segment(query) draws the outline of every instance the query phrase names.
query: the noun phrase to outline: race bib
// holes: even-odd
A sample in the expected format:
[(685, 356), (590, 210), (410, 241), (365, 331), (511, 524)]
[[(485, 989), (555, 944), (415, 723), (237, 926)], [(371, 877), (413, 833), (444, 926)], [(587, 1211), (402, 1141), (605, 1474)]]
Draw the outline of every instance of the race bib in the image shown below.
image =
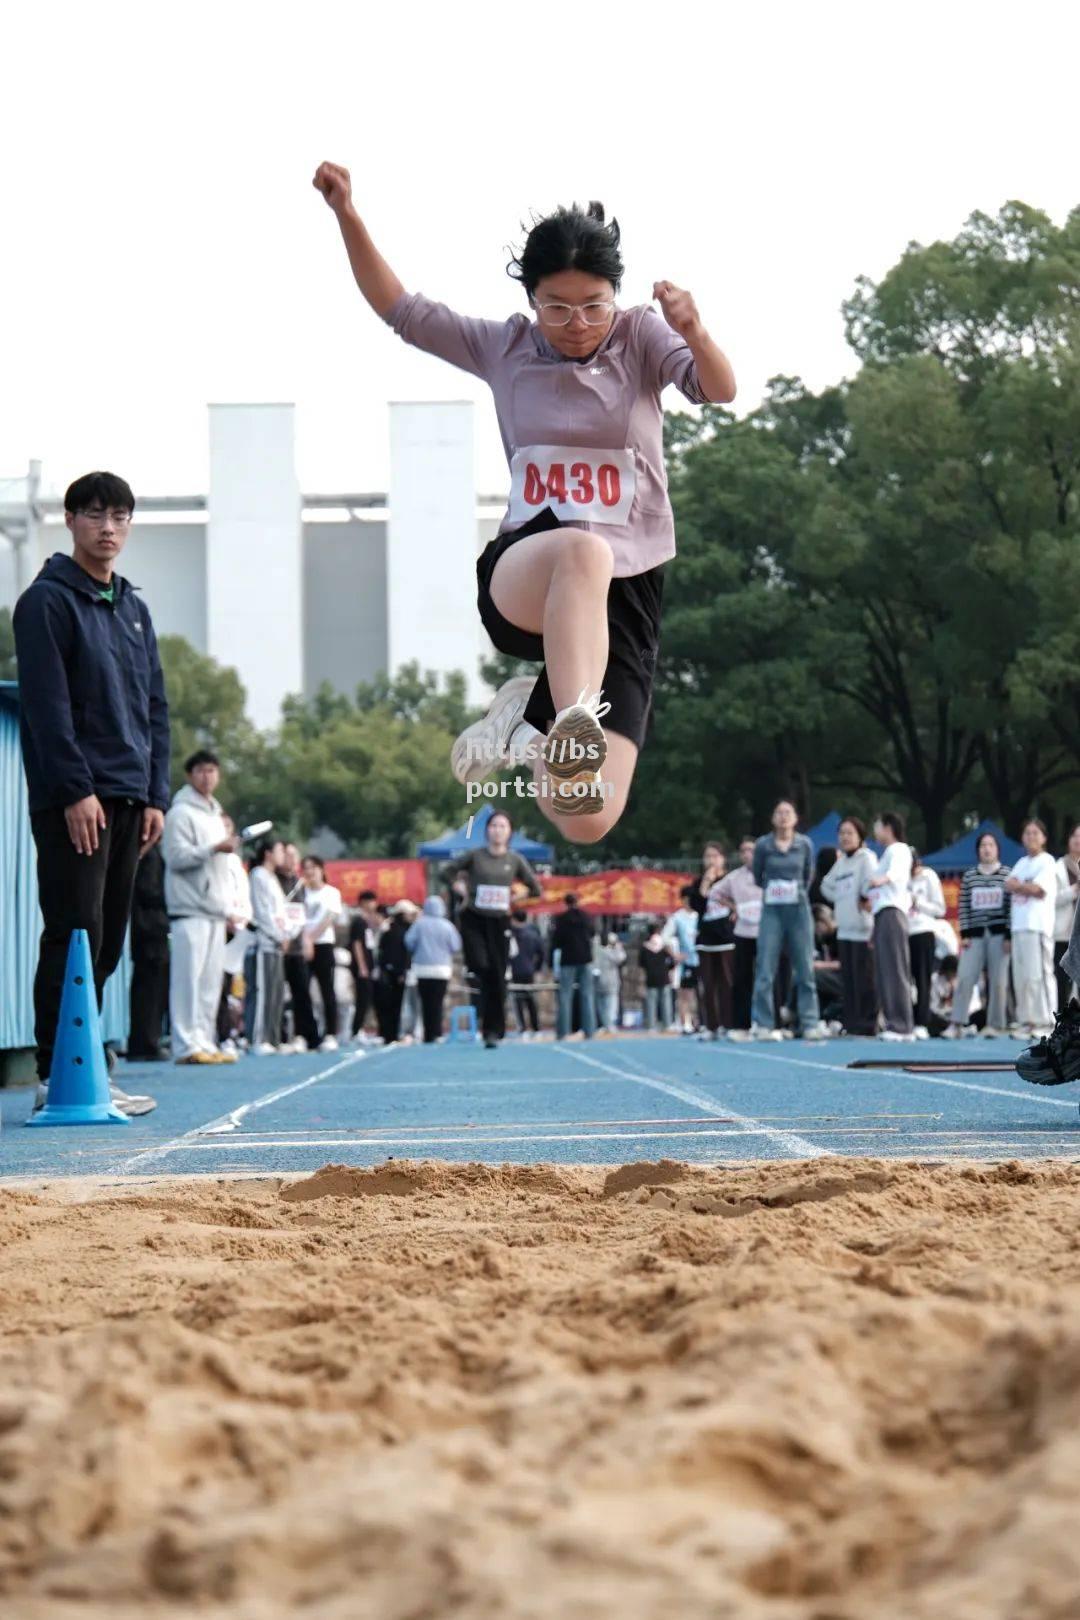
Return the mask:
[(477, 884), (474, 905), (477, 910), (505, 912), (509, 910), (510, 900), (510, 885)]
[(786, 905), (795, 904), (798, 899), (798, 883), (794, 880), (772, 880), (767, 883), (765, 891), (765, 905)]
[(627, 525), (635, 491), (636, 473), (633, 453), (628, 449), (604, 449), (544, 445), (526, 447), (516, 452), (511, 461), (511, 484), (508, 513), (513, 524), (524, 524), (548, 506), (561, 521)]
[(712, 922), (722, 920), (730, 915), (730, 906), (719, 893), (719, 885), (715, 885), (710, 891), (707, 900), (703, 918), (704, 922)]
[(971, 903), (973, 912), (985, 912), (999, 909), (1003, 905), (1004, 892), (1002, 887), (999, 885), (975, 888), (971, 892)]
[(743, 901), (738, 908), (739, 921), (752, 925), (760, 922), (762, 911), (762, 901), (756, 898)]

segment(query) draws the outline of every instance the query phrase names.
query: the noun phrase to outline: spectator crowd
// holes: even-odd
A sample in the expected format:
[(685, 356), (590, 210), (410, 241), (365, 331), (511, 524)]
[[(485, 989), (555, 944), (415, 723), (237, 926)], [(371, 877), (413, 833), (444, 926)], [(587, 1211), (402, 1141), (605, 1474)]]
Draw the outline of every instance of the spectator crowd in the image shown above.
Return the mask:
[(1010, 1033), (1027, 1041), (1045, 1035), (1073, 990), (1059, 972), (1080, 890), (1080, 826), (1060, 859), (1048, 854), (1046, 828), (1033, 818), (1022, 829), (1024, 856), (1009, 868), (992, 833), (985, 834), (960, 885), (958, 927), (949, 921), (941, 880), (907, 843), (901, 815), (883, 811), (869, 831), (855, 815), (840, 821), (836, 847), (815, 852), (788, 800), (776, 804), (769, 834), (741, 839), (731, 861), (719, 842), (705, 844), (699, 874), (681, 891), (679, 908), (666, 917), (598, 925), (568, 893), (554, 918), (532, 918), (519, 901), (542, 890), (528, 863), (510, 848), (512, 825), (502, 810), (489, 820), (484, 848), (450, 863), (440, 875), (445, 893), (384, 906), (370, 890), (349, 910), (320, 859), (275, 836), (264, 836), (242, 861), (237, 831), (216, 797), (221, 769), (213, 753), (200, 749), (186, 763), (186, 781), (167, 812), (162, 843), (140, 862), (132, 921), (130, 1058), (202, 1065), (236, 1061), (239, 1054), (338, 1050), (339, 1045), (444, 1040), (451, 995), (472, 1007), (487, 1046), (505, 1039), (508, 997), (516, 1035), (527, 1041), (546, 1034), (540, 992), (551, 991), (555, 1039), (604, 1037), (624, 1028), (737, 1040), (822, 1039), (847, 1035), (894, 1041)]

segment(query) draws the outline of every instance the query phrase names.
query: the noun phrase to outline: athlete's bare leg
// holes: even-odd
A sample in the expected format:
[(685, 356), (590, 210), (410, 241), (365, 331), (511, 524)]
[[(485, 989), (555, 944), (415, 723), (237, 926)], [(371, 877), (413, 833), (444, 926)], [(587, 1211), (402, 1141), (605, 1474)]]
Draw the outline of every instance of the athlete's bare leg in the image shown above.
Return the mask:
[(543, 635), (545, 667), (556, 712), (575, 704), (584, 688), (590, 693), (600, 692), (608, 658), (607, 596), (613, 570), (613, 555), (607, 541), (592, 532), (566, 527), (526, 537), (507, 549), (496, 565), (489, 584), (492, 601), (502, 616), (520, 629)]

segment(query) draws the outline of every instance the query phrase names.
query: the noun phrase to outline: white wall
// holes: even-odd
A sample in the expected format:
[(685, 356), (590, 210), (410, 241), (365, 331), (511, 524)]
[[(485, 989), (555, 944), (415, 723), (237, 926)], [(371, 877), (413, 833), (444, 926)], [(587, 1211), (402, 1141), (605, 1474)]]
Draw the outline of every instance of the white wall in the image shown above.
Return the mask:
[(290, 404), (244, 405), (210, 405), (210, 476), (207, 554), (207, 651), (221, 663), (237, 667), (247, 692), (247, 711), (258, 727), (270, 727), (279, 721), (281, 699), (303, 687), (301, 505), (294, 455), (294, 407)]
[(422, 668), (443, 672), (465, 670), (470, 699), (477, 700), (482, 690), (477, 667), (479, 644), (476, 596), (477, 519), (473, 437), (473, 406), (471, 402), (391, 403), (391, 459), (387, 572), (388, 667), (392, 673), (408, 660), (417, 660)]

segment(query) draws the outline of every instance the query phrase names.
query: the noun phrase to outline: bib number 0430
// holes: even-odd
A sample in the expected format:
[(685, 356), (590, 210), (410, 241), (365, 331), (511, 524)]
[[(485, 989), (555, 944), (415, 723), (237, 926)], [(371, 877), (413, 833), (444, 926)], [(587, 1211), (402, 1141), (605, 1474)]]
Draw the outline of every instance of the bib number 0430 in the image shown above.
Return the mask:
[(635, 470), (632, 452), (625, 450), (599, 450), (568, 446), (530, 446), (516, 452), (511, 463), (510, 519), (516, 523), (526, 522), (548, 506), (561, 521), (626, 525), (634, 496)]

